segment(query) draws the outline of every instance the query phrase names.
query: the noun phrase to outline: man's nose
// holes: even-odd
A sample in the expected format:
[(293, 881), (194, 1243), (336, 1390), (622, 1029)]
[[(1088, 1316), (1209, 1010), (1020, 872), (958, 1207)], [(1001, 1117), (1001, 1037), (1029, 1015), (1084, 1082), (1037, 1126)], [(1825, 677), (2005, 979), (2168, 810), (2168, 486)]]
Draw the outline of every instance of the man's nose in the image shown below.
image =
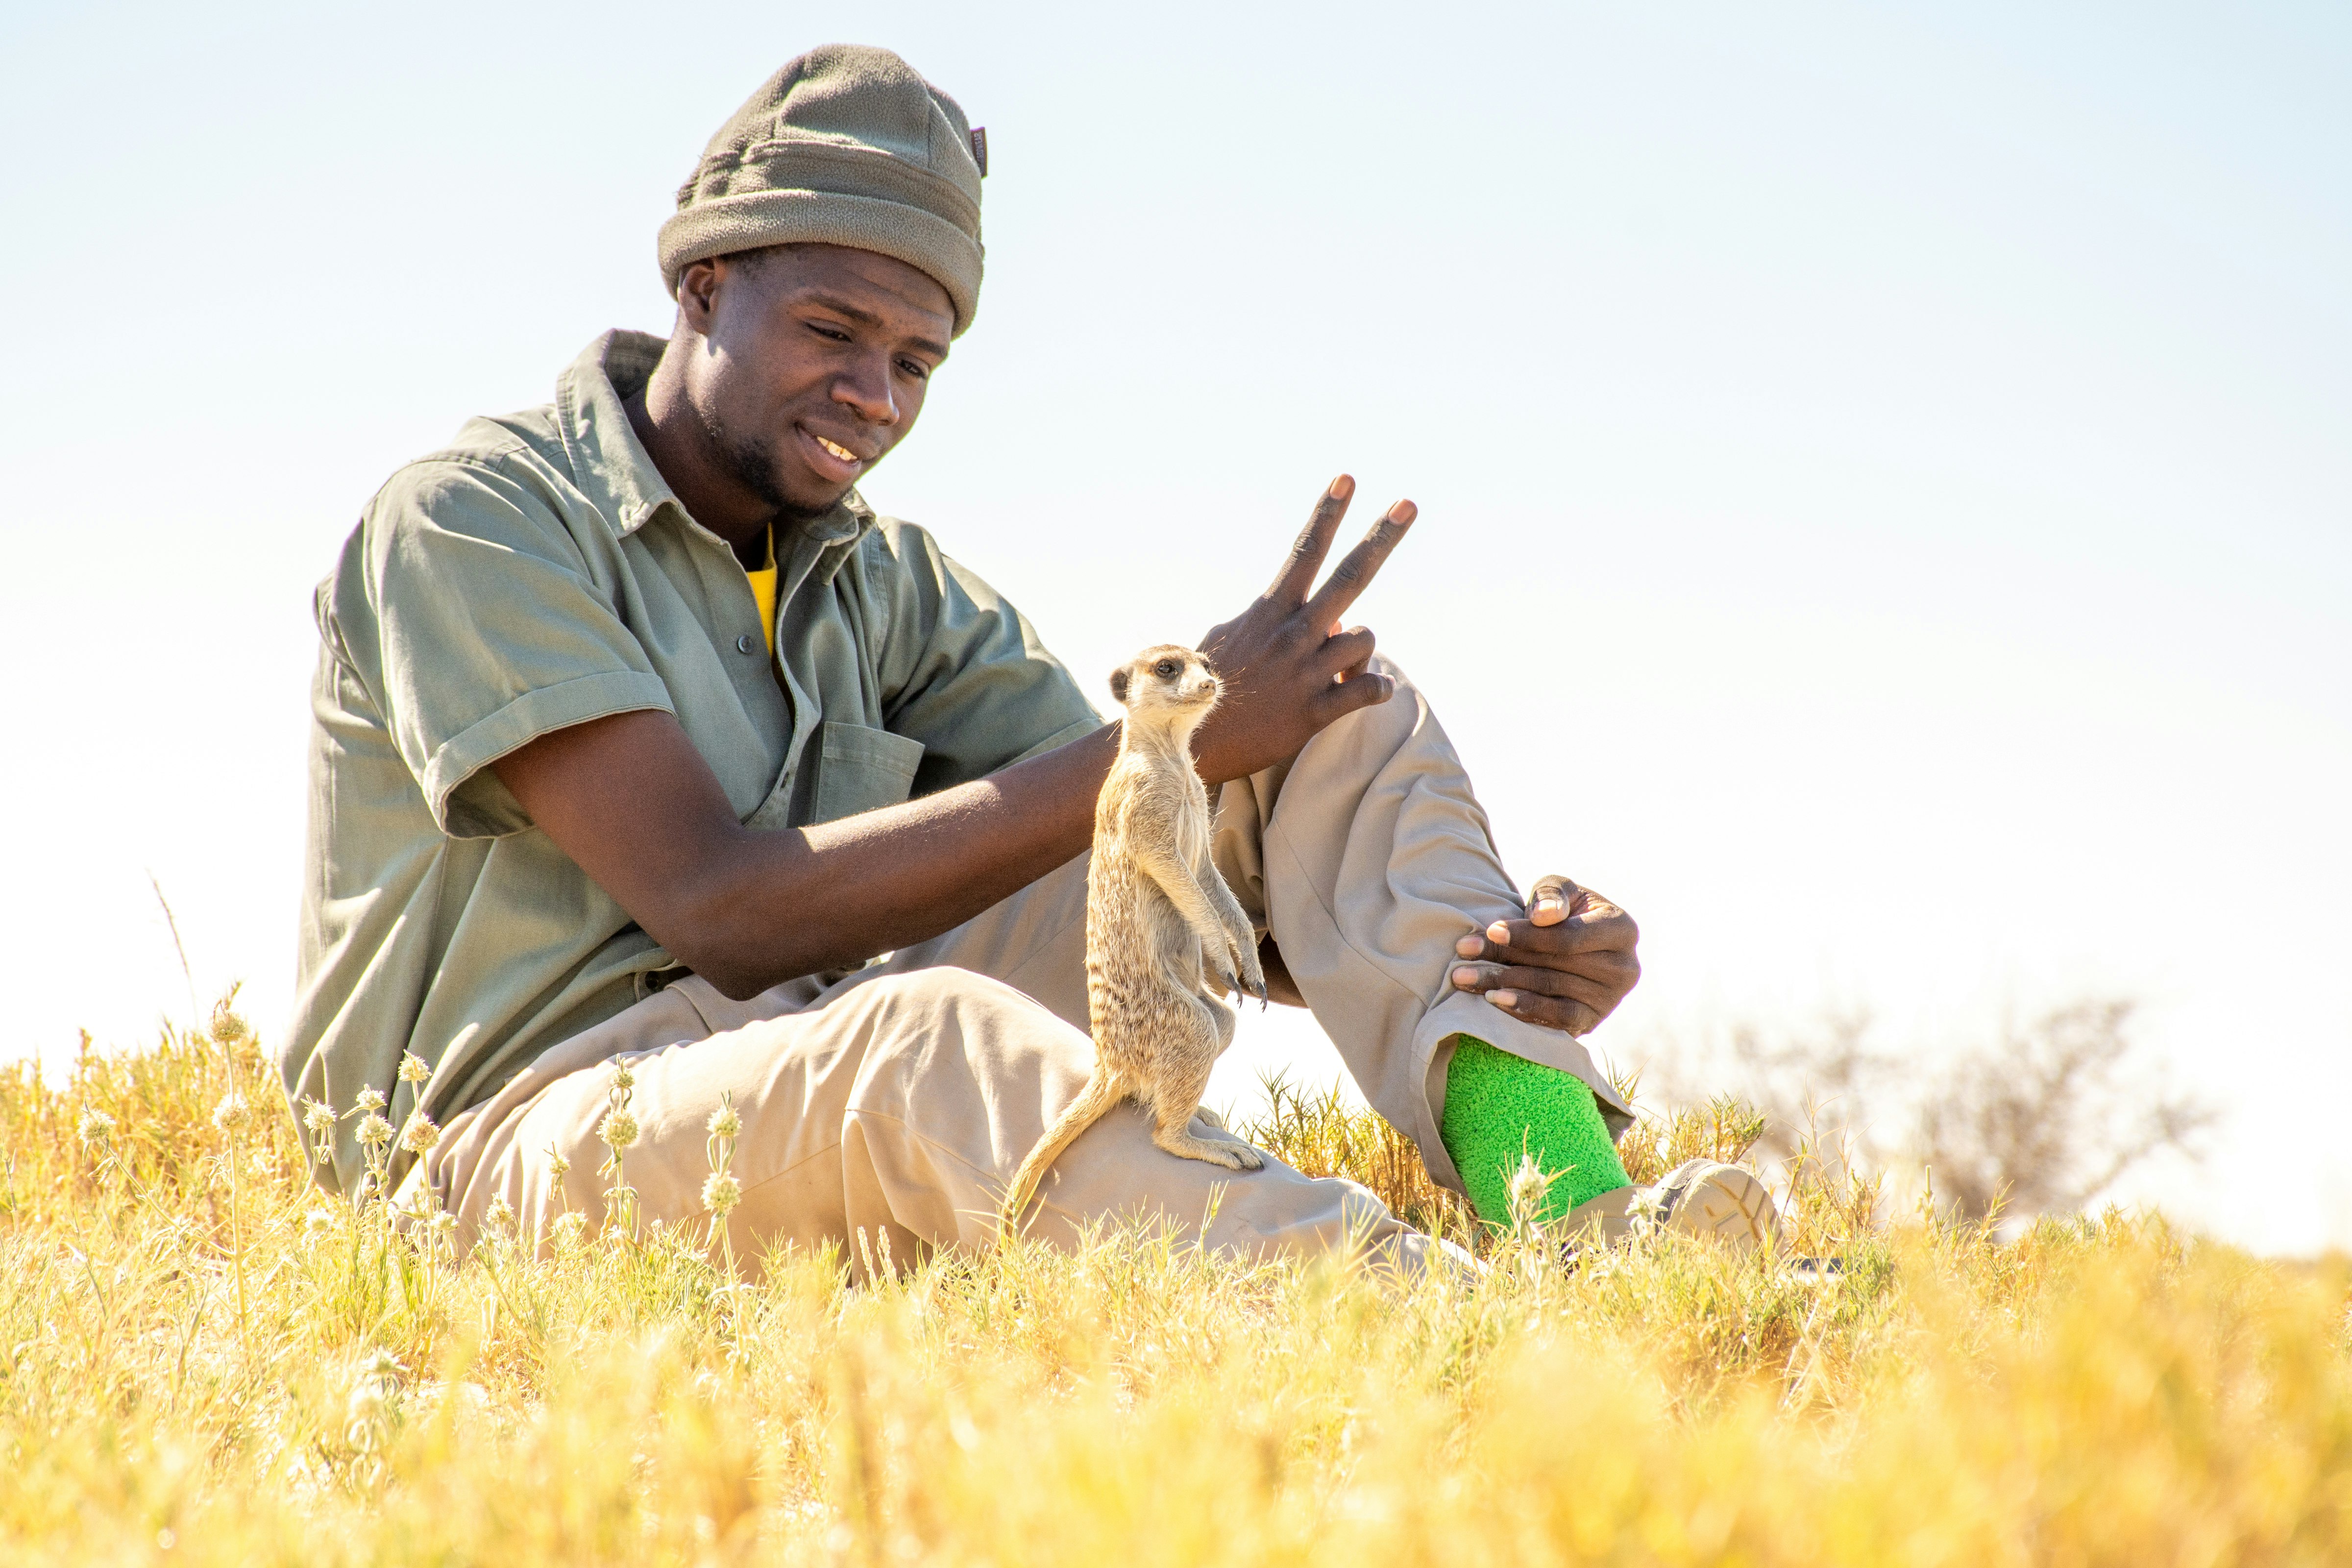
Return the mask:
[(887, 355), (860, 356), (838, 375), (831, 391), (834, 400), (852, 410), (867, 424), (887, 426), (898, 423), (901, 415), (895, 399)]

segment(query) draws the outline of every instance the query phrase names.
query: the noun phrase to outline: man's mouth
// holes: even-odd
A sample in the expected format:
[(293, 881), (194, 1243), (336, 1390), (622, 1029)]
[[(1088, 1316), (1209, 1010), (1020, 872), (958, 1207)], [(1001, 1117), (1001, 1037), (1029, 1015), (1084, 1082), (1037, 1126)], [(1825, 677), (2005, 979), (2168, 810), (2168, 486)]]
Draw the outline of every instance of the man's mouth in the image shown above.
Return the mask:
[(803, 426), (799, 430), (804, 440), (804, 450), (812, 467), (836, 481), (845, 482), (856, 479), (871, 460), (841, 443), (822, 436)]

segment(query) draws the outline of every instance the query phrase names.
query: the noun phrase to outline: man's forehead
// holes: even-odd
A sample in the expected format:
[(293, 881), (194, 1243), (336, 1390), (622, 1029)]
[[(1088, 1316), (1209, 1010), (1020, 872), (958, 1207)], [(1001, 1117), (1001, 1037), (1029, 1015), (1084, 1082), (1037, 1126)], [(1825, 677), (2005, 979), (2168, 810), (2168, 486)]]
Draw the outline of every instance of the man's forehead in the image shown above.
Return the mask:
[(926, 346), (943, 356), (953, 324), (952, 302), (945, 288), (920, 269), (881, 253), (833, 245), (801, 244), (761, 258), (758, 268), (763, 284), (782, 298), (824, 305), (860, 324), (914, 334), (931, 340)]

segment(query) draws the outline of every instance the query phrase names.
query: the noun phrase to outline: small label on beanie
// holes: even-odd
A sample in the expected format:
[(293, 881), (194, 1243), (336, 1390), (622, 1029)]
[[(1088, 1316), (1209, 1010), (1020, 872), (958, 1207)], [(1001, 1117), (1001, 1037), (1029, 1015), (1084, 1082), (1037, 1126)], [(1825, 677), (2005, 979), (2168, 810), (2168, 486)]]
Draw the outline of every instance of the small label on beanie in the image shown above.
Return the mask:
[(973, 127), (970, 132), (970, 140), (972, 155), (980, 174), (983, 178), (987, 175), (989, 168), (988, 147), (985, 127)]

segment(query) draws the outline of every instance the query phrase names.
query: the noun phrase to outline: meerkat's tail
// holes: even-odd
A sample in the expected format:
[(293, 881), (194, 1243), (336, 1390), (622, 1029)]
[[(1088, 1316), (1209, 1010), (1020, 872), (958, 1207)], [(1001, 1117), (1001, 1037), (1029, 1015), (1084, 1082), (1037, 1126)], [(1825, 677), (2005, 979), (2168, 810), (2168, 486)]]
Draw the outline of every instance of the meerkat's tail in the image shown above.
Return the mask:
[(1048, 1168), (1072, 1142), (1123, 1097), (1124, 1086), (1098, 1062), (1079, 1095), (1053, 1123), (1017, 1170), (1000, 1212), (1000, 1236), (1009, 1239), (1018, 1229), (1022, 1215)]

